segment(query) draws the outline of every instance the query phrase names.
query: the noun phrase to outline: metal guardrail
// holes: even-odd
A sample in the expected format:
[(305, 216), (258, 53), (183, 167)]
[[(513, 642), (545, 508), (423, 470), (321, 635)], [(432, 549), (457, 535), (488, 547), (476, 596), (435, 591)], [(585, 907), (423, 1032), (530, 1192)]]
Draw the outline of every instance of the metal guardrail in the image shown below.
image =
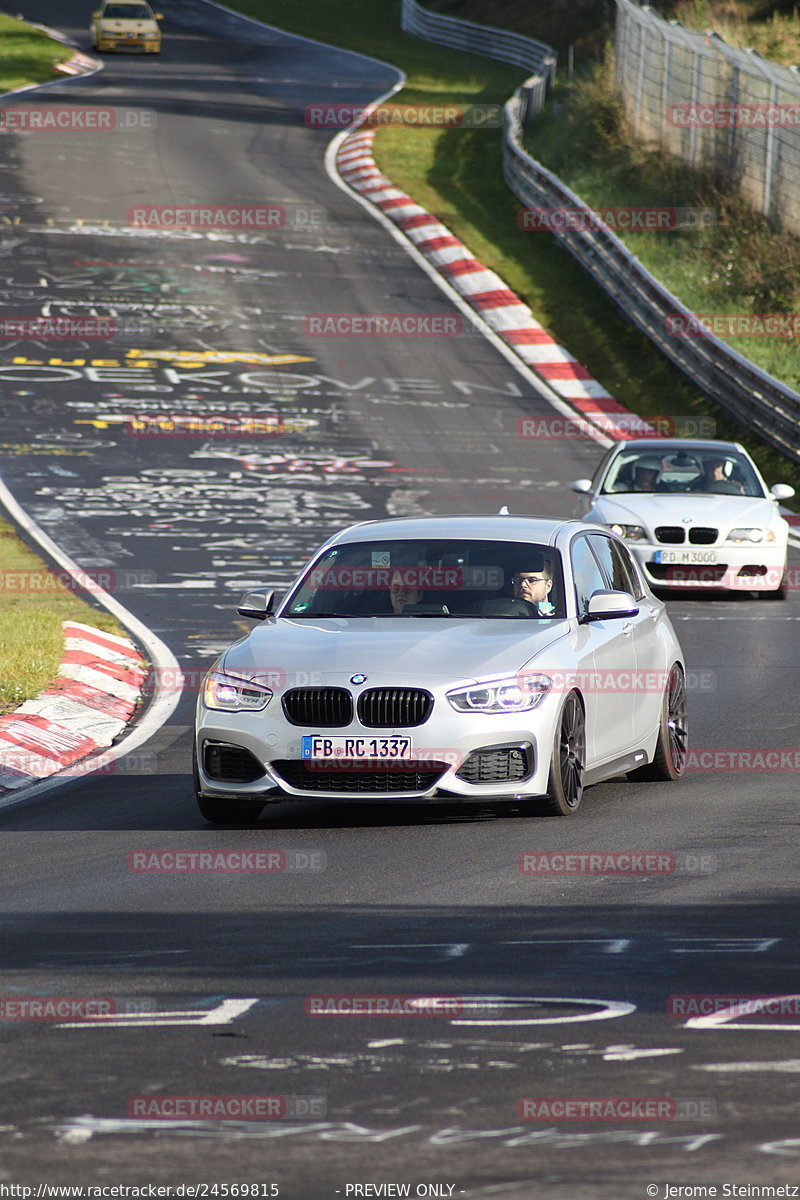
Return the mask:
[(453, 48), (486, 56), (531, 71), (533, 76), (523, 84), (526, 100), (525, 121), (542, 110), (549, 90), (555, 78), (557, 57), (553, 48), (546, 44), (516, 33), (494, 27), (482, 25), (432, 12), (422, 7), (414, 0), (402, 0), (401, 26), (403, 30), (424, 39)]
[(616, 82), (620, 89), (627, 118), (637, 136), (694, 167), (713, 168), (735, 183), (754, 209), (795, 232), (800, 232), (800, 69), (771, 62), (752, 49), (740, 49), (726, 43), (717, 33), (698, 33), (659, 16), (651, 7), (628, 0), (618, 0), (614, 57)]
[(690, 328), (694, 314), (644, 268), (639, 261), (577, 195), (523, 150), (520, 111), (523, 102), (518, 91), (505, 105), (504, 152), (504, 177), (509, 187), (527, 207), (566, 207), (580, 214), (574, 223), (587, 227), (553, 231), (565, 247), (630, 320), (655, 343), (657, 347), (720, 406), (778, 450), (800, 462), (800, 395), (712, 335), (677, 336), (670, 328), (683, 319)]
[[(550, 69), (545, 45), (505, 33), (506, 38), (525, 41), (538, 48), (533, 70), (541, 73), (524, 83), (505, 105), (503, 144), (504, 179), (525, 207), (567, 207), (581, 215), (576, 223), (582, 227), (552, 230), (554, 234), (631, 322), (649, 337), (664, 354), (723, 409), (777, 450), (800, 463), (800, 395), (714, 336), (677, 336), (671, 331), (669, 317), (691, 322), (694, 314), (644, 268), (642, 264), (576, 194), (526, 152), (522, 145), (523, 126), (531, 112), (529, 97), (531, 85), (543, 80), (541, 104), (550, 78), (542, 72)], [(429, 39), (494, 57), (493, 40), (485, 34), (504, 33), (422, 10), (415, 0), (403, 0), (403, 29)]]

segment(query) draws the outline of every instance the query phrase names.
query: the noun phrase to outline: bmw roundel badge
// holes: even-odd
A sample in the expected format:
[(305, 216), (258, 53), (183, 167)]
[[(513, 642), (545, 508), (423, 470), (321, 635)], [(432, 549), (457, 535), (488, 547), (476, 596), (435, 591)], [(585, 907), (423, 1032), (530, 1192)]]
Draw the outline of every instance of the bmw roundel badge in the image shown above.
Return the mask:
[(361, 685), (367, 681), (367, 676), (362, 673), (356, 673), (350, 677), (350, 683), (356, 685)]

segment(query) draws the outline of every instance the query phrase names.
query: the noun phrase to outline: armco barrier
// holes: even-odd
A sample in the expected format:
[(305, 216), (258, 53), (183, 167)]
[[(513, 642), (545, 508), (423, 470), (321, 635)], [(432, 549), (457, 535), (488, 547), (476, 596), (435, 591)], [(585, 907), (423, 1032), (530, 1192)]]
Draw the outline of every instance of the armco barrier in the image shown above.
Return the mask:
[(555, 70), (555, 55), (550, 47), (523, 36), (426, 11), (414, 0), (403, 0), (402, 29), (429, 40), (533, 69), (536, 75), (521, 85), (504, 109), (504, 177), (509, 187), (527, 207), (565, 206), (586, 213), (585, 227), (554, 230), (554, 235), (633, 323), (700, 388), (744, 426), (793, 460), (800, 462), (800, 395), (714, 336), (676, 337), (667, 318), (680, 314), (689, 321), (691, 312), (647, 271), (608, 227), (590, 216), (590, 208), (563, 183), (522, 149), (522, 130), (528, 118), (543, 107), (546, 92)]
[(688, 377), (743, 425), (795, 461), (800, 461), (800, 395), (714, 336), (677, 337), (670, 330), (670, 317), (680, 313), (689, 322), (693, 314), (665, 287), (655, 279), (604, 223), (591, 219), (591, 211), (583, 201), (522, 148), (522, 98), (519, 91), (505, 105), (504, 148), (504, 176), (509, 187), (526, 206), (568, 206), (585, 213), (587, 220), (575, 223), (587, 226), (553, 231), (560, 241), (630, 320), (652, 340)]
[(524, 121), (542, 110), (549, 88), (555, 78), (557, 57), (553, 48), (546, 44), (510, 31), (482, 25), (432, 12), (422, 7), (414, 0), (402, 0), (401, 23), (403, 30), (421, 38), (456, 49), (483, 55), (531, 71), (533, 75), (522, 86), (525, 108)]

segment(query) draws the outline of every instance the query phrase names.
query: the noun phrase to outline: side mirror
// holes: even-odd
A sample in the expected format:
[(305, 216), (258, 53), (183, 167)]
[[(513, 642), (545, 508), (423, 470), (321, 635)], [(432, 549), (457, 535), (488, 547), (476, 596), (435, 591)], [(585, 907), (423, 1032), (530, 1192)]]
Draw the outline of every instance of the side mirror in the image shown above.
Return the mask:
[(99, 10), (92, 13), (92, 19), (96, 19), (102, 16), (102, 12)]
[(592, 482), (590, 479), (582, 478), (572, 482), (569, 486), (572, 491), (581, 494), (585, 494), (591, 491)]
[(164, 14), (162, 13), (154, 13), (154, 17), (156, 21), (160, 21), (164, 19)]
[(244, 595), (237, 609), (238, 615), (257, 620), (265, 620), (272, 612), (276, 594), (274, 590), (261, 589), (249, 592)]
[(584, 621), (631, 617), (638, 614), (639, 609), (633, 596), (626, 591), (608, 590), (596, 590), (589, 599), (588, 605), (581, 618)]
[(774, 485), (770, 488), (770, 492), (773, 497), (778, 500), (785, 500), (789, 499), (795, 495), (795, 488), (787, 484), (779, 483)]

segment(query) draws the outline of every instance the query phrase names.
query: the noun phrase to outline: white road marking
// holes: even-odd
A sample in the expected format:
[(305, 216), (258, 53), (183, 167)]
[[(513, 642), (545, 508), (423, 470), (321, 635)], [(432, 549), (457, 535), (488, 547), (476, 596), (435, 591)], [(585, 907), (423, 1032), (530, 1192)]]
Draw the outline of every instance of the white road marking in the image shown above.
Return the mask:
[(145, 1027), (160, 1026), (213, 1025), (228, 1024), (246, 1012), (259, 1001), (255, 999), (226, 999), (210, 1011), (187, 1010), (141, 1014), (137, 1013), (101, 1015), (89, 1018), (81, 1022), (59, 1024), (56, 1028), (81, 1028), (105, 1026)]

